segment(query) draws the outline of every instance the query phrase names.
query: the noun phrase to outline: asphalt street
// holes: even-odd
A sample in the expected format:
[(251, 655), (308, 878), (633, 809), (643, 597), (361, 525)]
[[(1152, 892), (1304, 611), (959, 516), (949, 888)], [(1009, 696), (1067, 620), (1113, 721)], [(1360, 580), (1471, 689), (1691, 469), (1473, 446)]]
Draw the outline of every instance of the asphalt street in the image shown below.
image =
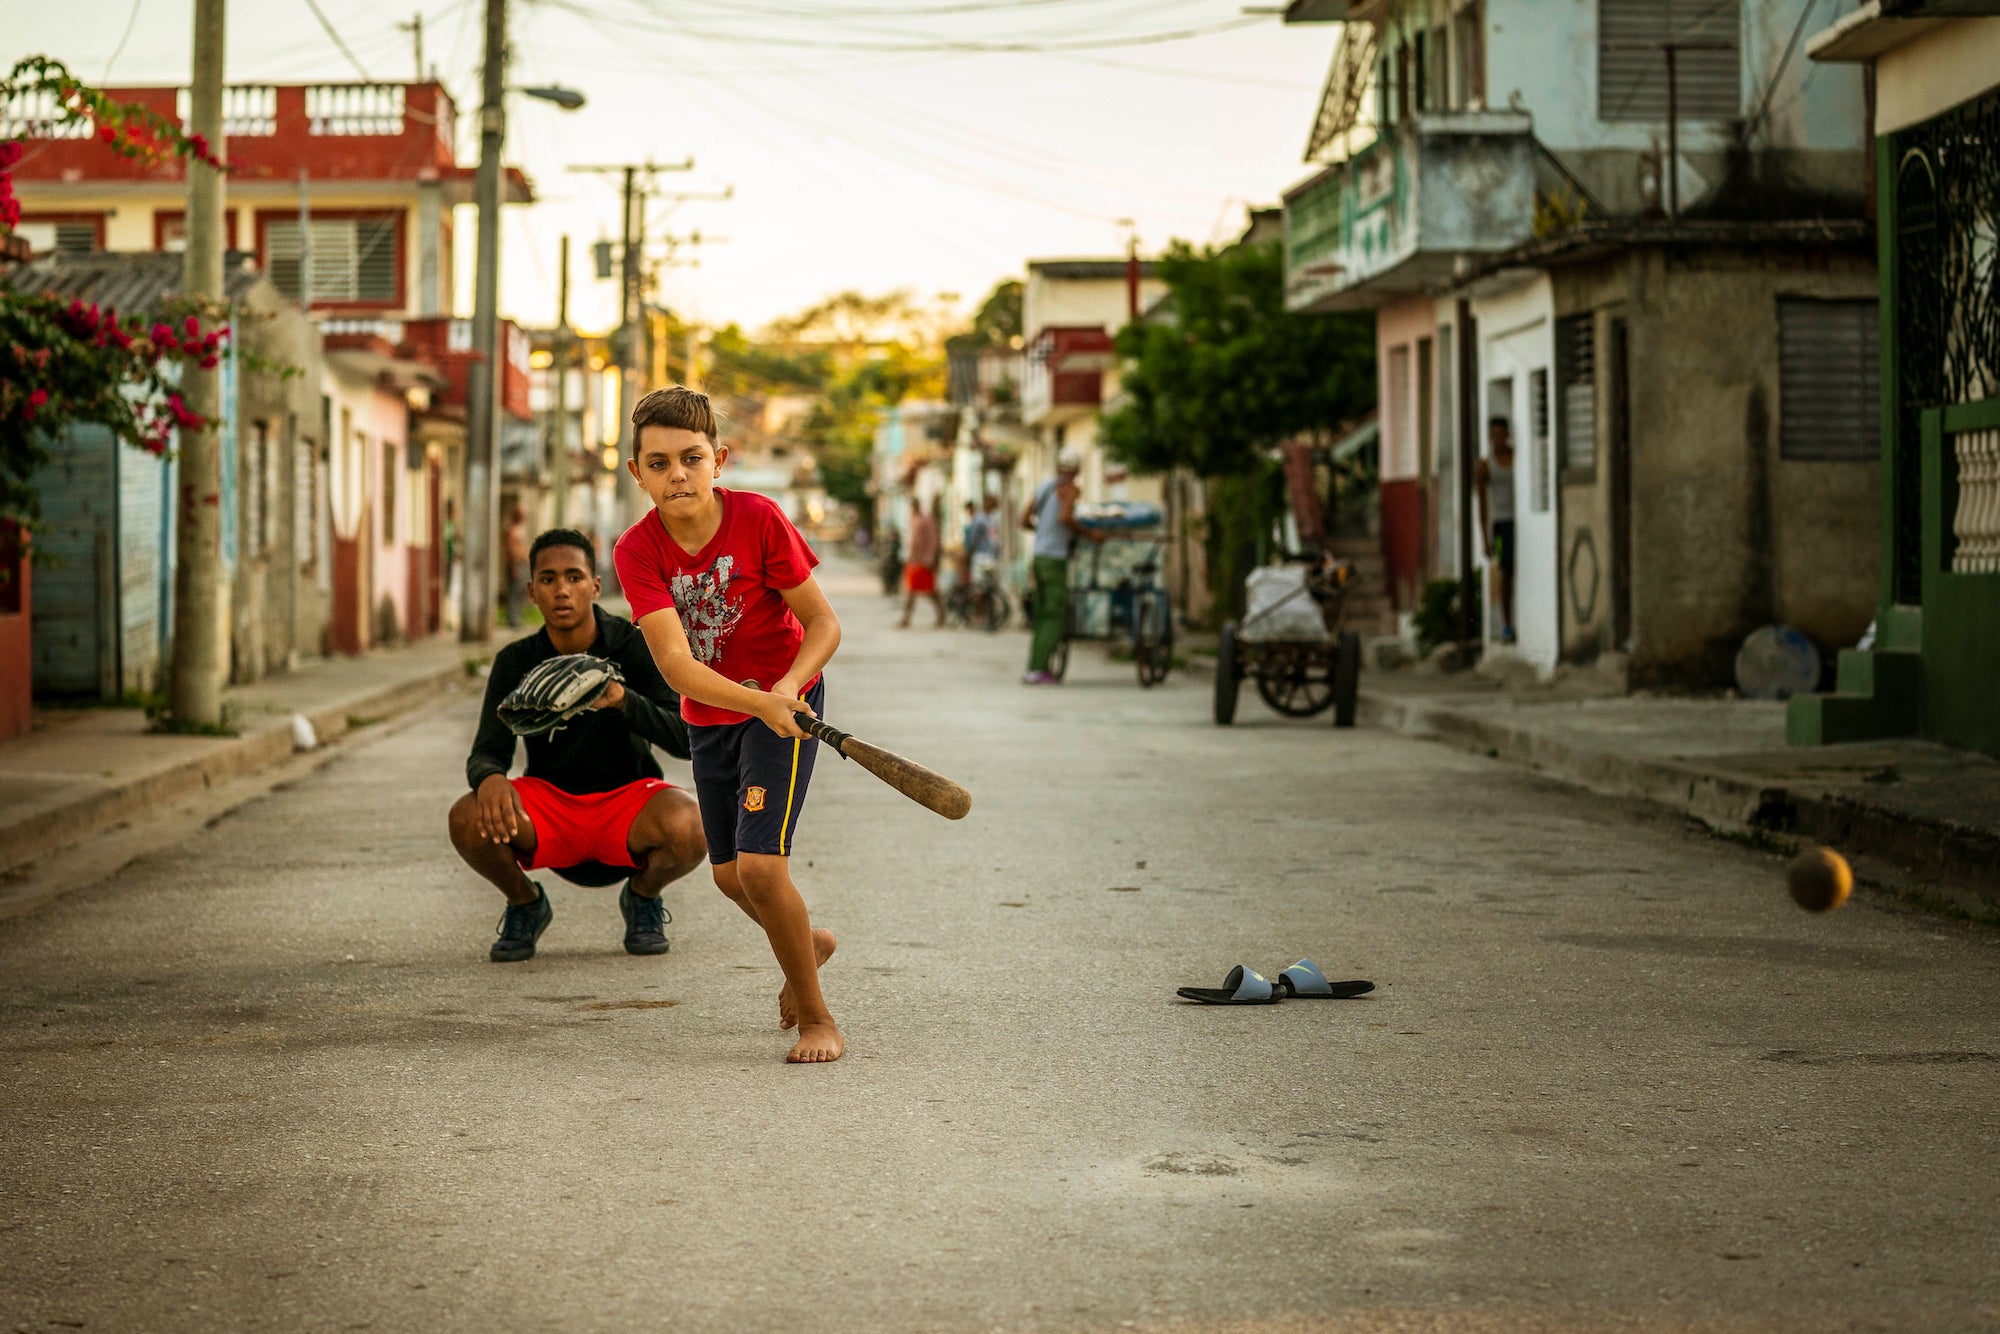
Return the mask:
[[(786, 1067), (767, 945), (701, 874), (669, 888), (671, 954), (625, 956), (615, 892), (549, 884), (557, 918), (530, 963), (485, 961), (502, 900), (457, 863), (444, 835), (475, 719), (470, 698), (444, 703), (91, 886), (4, 924), (0, 954), (0, 1330), (1670, 1330), (1977, 1330), (2000, 1324), (2000, 932), (1862, 901), (1821, 919), (1790, 905), (1776, 858), (1478, 756), (1388, 733), (1280, 720), (1247, 696), (1234, 729), (1211, 726), (1205, 677), (1141, 692), (1128, 669), (1079, 649), (1063, 687), (1021, 687), (1024, 635), (894, 628), (891, 606), (852, 568), (827, 577), (848, 632), (828, 681), (828, 719), (966, 782), (974, 811), (949, 824), (824, 755), (797, 840), (796, 879), (841, 945), (824, 978), (850, 1053), (833, 1067)], [(1379, 986), (1368, 999), (1212, 1010), (1175, 1002), (1176, 984), (1215, 984), (1238, 961), (1272, 973), (1300, 957)]]

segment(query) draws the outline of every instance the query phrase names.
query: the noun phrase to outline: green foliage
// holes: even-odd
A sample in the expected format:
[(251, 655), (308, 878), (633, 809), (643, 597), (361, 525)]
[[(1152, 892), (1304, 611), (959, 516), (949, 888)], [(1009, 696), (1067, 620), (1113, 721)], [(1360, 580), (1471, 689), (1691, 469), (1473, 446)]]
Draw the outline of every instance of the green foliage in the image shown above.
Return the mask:
[[(1459, 580), (1439, 579), (1428, 582), (1420, 592), (1418, 605), (1413, 614), (1413, 624), (1419, 656), (1426, 656), (1440, 644), (1459, 642), (1464, 611), (1462, 599), (1463, 586)], [(1480, 632), (1481, 609), (1476, 598), (1473, 607), (1471, 633), (1476, 638)]]
[(1199, 252), (1179, 243), (1160, 260), (1156, 271), (1170, 289), (1166, 315), (1128, 325), (1118, 335), (1125, 406), (1102, 419), (1100, 435), (1113, 455), (1137, 468), (1156, 471), (1182, 465), (1209, 479), (1242, 470), (1258, 452), (1289, 438), (1327, 433), (1367, 412), (1375, 398), (1373, 323), (1363, 314), (1302, 315), (1285, 311), (1282, 249), (1275, 242)]
[(1024, 284), (1018, 280), (1006, 280), (997, 284), (985, 299), (975, 315), (970, 329), (945, 339), (948, 352), (957, 353), (1010, 346), (1022, 333)]
[(1271, 534), (1285, 507), (1282, 470), (1271, 456), (1272, 447), (1290, 438), (1324, 436), (1368, 412), (1375, 399), (1373, 322), (1363, 314), (1303, 315), (1285, 311), (1282, 252), (1276, 242), (1202, 251), (1177, 243), (1155, 269), (1169, 288), (1168, 300), (1151, 318), (1125, 326), (1117, 336), (1124, 404), (1100, 422), (1100, 437), (1112, 455), (1140, 470), (1190, 469), (1207, 480), (1209, 522), (1206, 536), (1212, 594), (1218, 607), (1238, 609), (1243, 578), (1271, 554)]
[[(168, 449), (173, 431), (204, 430), (208, 423), (188, 409), (175, 389), (181, 364), (217, 365), (228, 326), (205, 327), (207, 313), (184, 301), (169, 309), (126, 313), (0, 287), (0, 520), (33, 522), (40, 509), (29, 479), (47, 457), (48, 445), (74, 423), (101, 423), (126, 443), (160, 454)], [(43, 56), (19, 60), (0, 82), (0, 105), (33, 91), (54, 95), (59, 123), (88, 123), (102, 142), (125, 157), (151, 162), (171, 153), (221, 167), (200, 135), (185, 135), (176, 123), (143, 107), (118, 103), (78, 82), (63, 65)], [(18, 141), (0, 141), (0, 237), (10, 234), (20, 219), (9, 176), (22, 151)]]

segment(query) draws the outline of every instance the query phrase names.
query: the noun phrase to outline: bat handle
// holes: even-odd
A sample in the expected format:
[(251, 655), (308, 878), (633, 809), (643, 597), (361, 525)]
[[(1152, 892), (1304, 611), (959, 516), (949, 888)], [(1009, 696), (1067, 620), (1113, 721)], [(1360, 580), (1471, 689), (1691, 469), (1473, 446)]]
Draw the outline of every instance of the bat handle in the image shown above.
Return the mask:
[(833, 727), (819, 719), (803, 714), (797, 714), (793, 720), (808, 735), (830, 746), (842, 759), (846, 759), (842, 746), (850, 738), (850, 734)]

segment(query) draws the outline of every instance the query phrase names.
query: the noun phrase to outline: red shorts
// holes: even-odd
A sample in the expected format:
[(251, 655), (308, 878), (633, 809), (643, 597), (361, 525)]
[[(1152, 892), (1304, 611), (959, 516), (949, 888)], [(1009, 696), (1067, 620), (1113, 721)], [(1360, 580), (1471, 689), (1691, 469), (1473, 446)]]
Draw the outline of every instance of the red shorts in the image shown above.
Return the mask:
[(525, 870), (566, 868), (597, 861), (615, 867), (636, 867), (627, 843), (632, 822), (655, 794), (674, 786), (661, 779), (641, 779), (610, 791), (581, 795), (568, 793), (543, 780), (525, 776), (510, 779), (534, 829), (537, 841), (535, 851), (527, 858), (516, 856)]
[(906, 567), (906, 585), (909, 592), (916, 593), (933, 593), (936, 587), (934, 571), (929, 568), (913, 564)]

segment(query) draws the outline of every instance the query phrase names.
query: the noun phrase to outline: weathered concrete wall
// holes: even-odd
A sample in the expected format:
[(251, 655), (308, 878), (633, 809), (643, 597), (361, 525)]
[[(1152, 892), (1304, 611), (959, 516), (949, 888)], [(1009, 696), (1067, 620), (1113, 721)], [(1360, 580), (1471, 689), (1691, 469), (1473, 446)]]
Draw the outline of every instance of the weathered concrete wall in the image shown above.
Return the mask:
[[(1726, 683), (1743, 635), (1774, 620), (1796, 625), (1829, 650), (1854, 643), (1873, 615), (1878, 572), (1878, 463), (1781, 459), (1777, 303), (1780, 296), (1873, 297), (1875, 267), (1866, 257), (1834, 254), (1711, 252), (1675, 256), (1653, 249), (1558, 270), (1555, 275), (1557, 313), (1600, 310), (1597, 466), (1589, 478), (1564, 479), (1563, 551), (1568, 554), (1580, 533), (1610, 534), (1612, 415), (1605, 318), (1623, 316), (1630, 328), (1633, 680)], [(1582, 658), (1610, 646), (1607, 600), (1594, 617), (1565, 616), (1564, 652)]]
[[(314, 487), (313, 455), (320, 423), (321, 339), (315, 324), (267, 283), (259, 283), (240, 301), (234, 324), (243, 350), (250, 355), (239, 374), (238, 446), (240, 534), (233, 601), (232, 679), (243, 682), (295, 665), (300, 657), (321, 653), (327, 608), (316, 580), (313, 546), (316, 524), (300, 528), (301, 485), (305, 505), (324, 504), (324, 487)], [(262, 532), (257, 532), (257, 480), (261, 463)]]

